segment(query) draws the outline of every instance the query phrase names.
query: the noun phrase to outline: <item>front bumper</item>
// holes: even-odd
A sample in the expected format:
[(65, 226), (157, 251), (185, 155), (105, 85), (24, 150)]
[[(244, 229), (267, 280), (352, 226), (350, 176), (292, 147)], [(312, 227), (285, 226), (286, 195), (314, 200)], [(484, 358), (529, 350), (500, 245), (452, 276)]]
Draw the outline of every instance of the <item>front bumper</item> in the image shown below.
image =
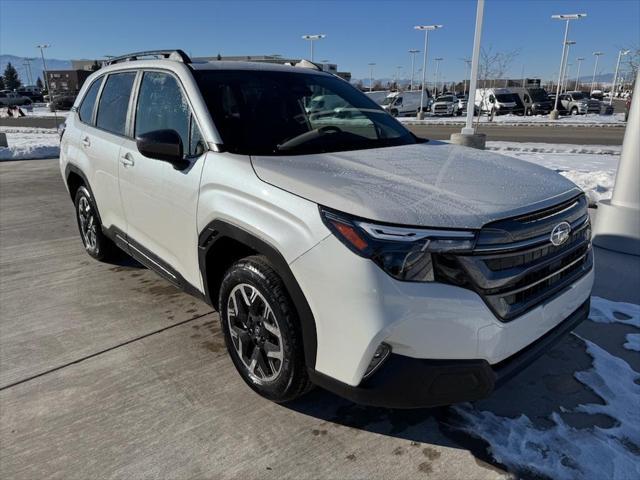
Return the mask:
[(515, 354), (495, 365), (491, 365), (485, 360), (439, 360), (417, 359), (393, 353), (376, 373), (355, 387), (339, 381), (313, 370), (309, 372), (311, 380), (316, 384), (356, 403), (365, 405), (392, 408), (426, 408), (485, 398), (500, 385), (527, 367), (588, 317), (591, 302), (587, 300), (558, 325), (534, 342)]

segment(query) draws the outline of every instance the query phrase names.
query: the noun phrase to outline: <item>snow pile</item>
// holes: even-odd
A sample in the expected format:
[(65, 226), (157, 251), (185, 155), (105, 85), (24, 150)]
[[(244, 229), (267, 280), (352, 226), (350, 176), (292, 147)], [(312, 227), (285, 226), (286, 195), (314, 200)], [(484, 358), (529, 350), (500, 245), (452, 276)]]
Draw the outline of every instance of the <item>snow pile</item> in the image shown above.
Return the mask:
[[(590, 319), (595, 322), (602, 323), (612, 323), (616, 322), (640, 328), (640, 306), (634, 304), (619, 302), (613, 302), (597, 297), (592, 297)], [(640, 351), (640, 334), (636, 333), (631, 333), (626, 335), (626, 342), (623, 346), (627, 349), (636, 351)]]
[[(453, 407), (462, 418), (463, 424), (458, 428), (473, 436), (481, 438), (489, 444), (488, 450), (495, 460), (516, 472), (544, 476), (559, 480), (572, 480), (577, 478), (623, 480), (640, 477), (640, 409), (637, 402), (640, 397), (640, 374), (636, 372), (623, 360), (611, 354), (594, 343), (584, 339), (588, 354), (594, 359), (592, 369), (575, 373), (575, 378), (601, 398), (604, 404), (582, 404), (572, 410), (562, 409), (563, 412), (606, 415), (616, 421), (611, 428), (592, 427), (585, 429), (578, 429), (566, 424), (559, 412), (553, 412), (550, 417), (553, 426), (545, 429), (536, 427), (526, 415), (515, 418), (501, 417), (487, 411), (478, 411), (469, 404)], [(640, 306), (613, 302), (595, 298), (591, 314), (594, 321), (620, 321), (613, 312), (627, 312), (628, 319), (622, 322), (637, 325), (640, 320)]]
[(586, 192), (590, 205), (595, 205), (598, 201), (611, 198), (614, 183), (621, 150), (621, 146), (553, 144), (507, 142), (491, 141), (487, 143), (487, 150), (492, 150), (549, 168), (563, 175), (573, 182)]
[(43, 158), (57, 158), (59, 155), (59, 136), (56, 131), (52, 129), (34, 128), (25, 128), (15, 127), (11, 128), (3, 127), (0, 131), (6, 133), (9, 147), (0, 147), (0, 161), (7, 160), (42, 159)]
[[(527, 116), (520, 116), (511, 114), (495, 116), (492, 122), (489, 122), (489, 116), (483, 115), (480, 119), (480, 123), (489, 123), (505, 125), (534, 125), (541, 126), (545, 125), (562, 126), (583, 126), (587, 127), (610, 126), (625, 126), (624, 113), (617, 113), (612, 115), (591, 114), (570, 116), (563, 116), (556, 120), (549, 119), (549, 115)], [(417, 120), (415, 116), (403, 117), (396, 118), (403, 123), (413, 125), (431, 124), (440, 125), (460, 125), (466, 123), (466, 117), (464, 115), (460, 117), (448, 117), (428, 116), (421, 120)], [(474, 118), (474, 125), (477, 119)]]

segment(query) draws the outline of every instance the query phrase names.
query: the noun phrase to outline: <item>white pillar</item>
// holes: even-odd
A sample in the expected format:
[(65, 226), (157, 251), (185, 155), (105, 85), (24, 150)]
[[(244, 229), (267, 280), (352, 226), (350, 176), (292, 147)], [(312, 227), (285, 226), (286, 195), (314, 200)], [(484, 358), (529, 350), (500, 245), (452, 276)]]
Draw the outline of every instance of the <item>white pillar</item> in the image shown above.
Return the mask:
[(484, 0), (478, 0), (477, 6), (476, 17), (473, 52), (471, 67), (471, 74), (467, 106), (466, 125), (460, 132), (464, 135), (474, 135), (473, 122), (473, 116), (475, 108), (475, 98), (477, 82), (479, 57), (481, 40), (483, 18)]
[(624, 137), (621, 156), (611, 200), (604, 200), (599, 202), (594, 229), (594, 244), (607, 249), (640, 256), (640, 110), (640, 72), (637, 72), (631, 107)]
[(596, 58), (594, 68), (591, 85), (590, 91), (590, 95), (591, 95), (594, 89), (595, 78), (596, 74), (599, 57), (602, 54), (599, 52), (595, 52), (594, 54)]
[(564, 36), (563, 43), (563, 47), (557, 86), (556, 90), (556, 94), (554, 104), (554, 109), (552, 113), (552, 119), (555, 112), (555, 118), (558, 118), (558, 105), (560, 93), (561, 85), (563, 81), (564, 67), (565, 61), (565, 57), (567, 45), (566, 46), (567, 41), (569, 25), (569, 21), (567, 18), (566, 23)]

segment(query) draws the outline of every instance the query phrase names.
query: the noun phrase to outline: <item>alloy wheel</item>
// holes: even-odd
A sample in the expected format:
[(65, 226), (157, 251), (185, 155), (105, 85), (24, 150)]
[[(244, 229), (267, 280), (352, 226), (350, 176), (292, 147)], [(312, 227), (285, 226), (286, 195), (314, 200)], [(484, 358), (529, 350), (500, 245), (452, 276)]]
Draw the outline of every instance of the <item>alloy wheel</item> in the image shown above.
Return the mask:
[(255, 383), (262, 384), (274, 381), (282, 371), (284, 353), (282, 335), (271, 306), (262, 294), (252, 285), (244, 283), (235, 286), (228, 297), (227, 306), (227, 319), (232, 345), (243, 364), (249, 376)]
[(81, 234), (86, 248), (92, 251), (95, 251), (97, 246), (97, 223), (94, 211), (87, 197), (82, 196), (78, 203), (78, 217), (80, 225)]

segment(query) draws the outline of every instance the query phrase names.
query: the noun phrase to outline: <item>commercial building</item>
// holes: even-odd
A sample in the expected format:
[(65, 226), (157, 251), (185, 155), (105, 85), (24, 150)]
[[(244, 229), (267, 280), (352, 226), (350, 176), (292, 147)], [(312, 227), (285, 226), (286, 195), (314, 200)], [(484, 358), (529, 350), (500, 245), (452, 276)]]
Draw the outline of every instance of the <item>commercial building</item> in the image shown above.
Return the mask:
[(52, 91), (56, 93), (78, 93), (84, 82), (92, 72), (87, 70), (50, 70), (46, 72), (47, 84)]

